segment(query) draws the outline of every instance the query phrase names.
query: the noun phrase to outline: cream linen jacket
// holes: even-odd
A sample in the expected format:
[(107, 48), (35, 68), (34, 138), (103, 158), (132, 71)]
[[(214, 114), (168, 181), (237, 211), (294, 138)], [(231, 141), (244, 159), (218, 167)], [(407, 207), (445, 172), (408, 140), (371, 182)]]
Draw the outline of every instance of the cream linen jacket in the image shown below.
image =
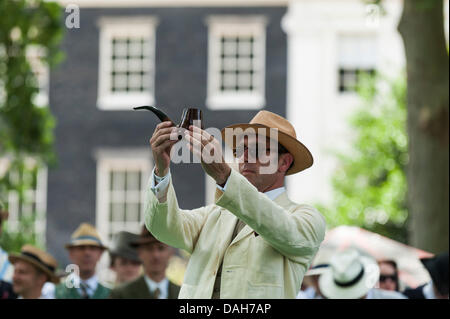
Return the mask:
[[(146, 226), (155, 237), (169, 245), (185, 250), (191, 254), (180, 293), (178, 298), (211, 298), (216, 274), (223, 259), (223, 264), (220, 291), (220, 297), (224, 299), (237, 298), (295, 298), (300, 288), (303, 277), (324, 238), (326, 224), (321, 214), (311, 206), (295, 204), (288, 199), (286, 192), (280, 195), (273, 201), (254, 187), (239, 173), (232, 169), (226, 189), (217, 200), (216, 204), (192, 210), (183, 210), (178, 207), (176, 195), (171, 180), (168, 188), (166, 202), (160, 203), (151, 190), (148, 193), (148, 203), (145, 215)], [(238, 218), (247, 224), (235, 238), (230, 242)]]

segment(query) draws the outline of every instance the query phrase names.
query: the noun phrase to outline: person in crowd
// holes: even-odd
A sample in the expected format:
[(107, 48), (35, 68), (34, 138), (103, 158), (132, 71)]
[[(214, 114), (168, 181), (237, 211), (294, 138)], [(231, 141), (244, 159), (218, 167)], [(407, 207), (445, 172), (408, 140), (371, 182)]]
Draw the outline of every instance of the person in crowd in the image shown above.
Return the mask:
[(169, 280), (166, 276), (166, 270), (170, 259), (174, 252), (173, 248), (157, 240), (147, 229), (144, 224), (139, 239), (131, 243), (132, 247), (136, 247), (138, 255), (143, 265), (144, 274), (135, 280), (126, 284), (120, 286), (112, 290), (109, 298), (120, 299), (176, 299), (179, 293), (180, 287)]
[[(9, 261), (8, 257), (8, 253), (0, 247), (0, 299), (14, 299), (18, 296), (14, 293), (11, 281), (12, 279), (13, 267)], [(2, 201), (0, 199), (0, 237), (2, 232), (3, 221), (7, 221), (9, 214), (6, 210)]]
[(110, 260), (110, 269), (114, 271), (116, 275), (115, 285), (116, 287), (122, 284), (133, 281), (135, 279), (141, 274), (142, 267), (141, 266), (141, 262), (135, 248), (131, 246), (131, 243), (136, 241), (139, 239), (139, 235), (125, 231), (117, 232), (113, 237), (112, 242), (109, 248)]
[(319, 277), (319, 285), (321, 293), (325, 298), (332, 299), (406, 299), (405, 296), (397, 292), (374, 288), (378, 281), (380, 272), (377, 262), (371, 257), (363, 255), (357, 250), (352, 248), (337, 252), (330, 260), (330, 265), (326, 271)]
[(393, 291), (400, 291), (399, 284), (399, 279), (397, 263), (393, 260), (379, 260), (378, 263), (380, 270), (380, 274), (378, 286), (381, 289)]
[(31, 245), (24, 245), (19, 254), (10, 254), (9, 259), (14, 266), (13, 283), (13, 289), (15, 294), (17, 294), (19, 299), (45, 299), (42, 295), (42, 288), (47, 281), (55, 284), (59, 283), (60, 279), (56, 273), (57, 267), (57, 261), (49, 254)]
[(326, 226), (324, 217), (312, 206), (295, 204), (288, 198), (284, 183), (285, 176), (305, 170), (313, 164), (313, 158), (308, 149), (297, 139), (294, 127), (284, 118), (269, 111), (261, 111), (248, 123), (228, 126), (222, 130), (222, 138), (231, 132), (232, 138), (225, 138), (239, 163), (238, 171), (234, 170), (223, 160), (221, 142), (204, 130), (192, 126), (183, 133), (189, 148), (200, 161), (204, 171), (216, 181), (217, 193), (215, 204), (192, 210), (183, 210), (179, 208), (170, 172), (171, 149), (178, 140), (178, 128), (173, 127), (172, 122), (163, 122), (157, 126), (150, 141), (155, 165), (151, 178), (145, 217), (146, 225), (152, 234), (163, 242), (191, 253), (179, 298), (295, 298), (300, 288), (304, 275), (324, 238)]
[(449, 252), (445, 252), (433, 257), (421, 259), (422, 263), (427, 270), (431, 278), (429, 282), (413, 289), (409, 288), (402, 292), (410, 299), (449, 299)]
[(102, 242), (98, 233), (94, 226), (87, 223), (82, 223), (74, 232), (71, 237), (71, 241), (66, 246), (70, 259), (77, 267), (80, 273), (74, 272), (65, 279), (62, 283), (55, 287), (55, 297), (58, 299), (104, 299), (108, 297), (110, 289), (100, 283), (96, 274), (96, 267), (103, 253), (108, 248)]
[[(4, 286), (5, 290), (8, 285), (8, 283), (10, 284), (12, 280), (13, 268), (12, 264), (9, 262), (8, 257), (8, 253), (0, 247), (0, 281), (4, 281)], [(3, 222), (4, 222), (8, 219), (9, 215), (8, 211), (6, 210), (4, 205), (2, 201), (0, 199), (0, 237), (2, 233)]]
[(297, 295), (296, 299), (322, 299), (324, 298), (320, 290), (319, 283), (319, 279), (322, 274), (326, 272), (329, 266), (328, 264), (319, 264), (311, 267), (305, 274), (304, 281), (307, 281), (309, 285), (305, 289), (300, 291)]

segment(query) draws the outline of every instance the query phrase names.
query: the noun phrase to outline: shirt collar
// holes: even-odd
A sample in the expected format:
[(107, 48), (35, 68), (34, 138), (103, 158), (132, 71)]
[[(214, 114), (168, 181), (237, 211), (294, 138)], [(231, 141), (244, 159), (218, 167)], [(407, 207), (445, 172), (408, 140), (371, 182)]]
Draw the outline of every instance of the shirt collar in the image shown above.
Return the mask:
[(266, 195), (273, 201), (274, 200), (280, 195), (286, 191), (286, 188), (284, 187), (279, 187), (281, 188), (277, 188), (264, 193)]
[(144, 278), (146, 282), (148, 287), (149, 287), (150, 293), (154, 294), (152, 293), (157, 289), (155, 288), (159, 288), (160, 292), (159, 300), (160, 299), (167, 299), (168, 297), (168, 284), (169, 282), (167, 278), (165, 278), (161, 281), (157, 283), (157, 282), (154, 281), (146, 275), (144, 275)]
[(93, 292), (95, 292), (98, 286), (98, 279), (97, 275), (93, 275), (93, 276), (85, 280), (83, 280), (77, 275), (73, 274), (73, 282), (74, 284), (83, 282), (83, 283), (87, 285), (89, 290), (90, 290)]

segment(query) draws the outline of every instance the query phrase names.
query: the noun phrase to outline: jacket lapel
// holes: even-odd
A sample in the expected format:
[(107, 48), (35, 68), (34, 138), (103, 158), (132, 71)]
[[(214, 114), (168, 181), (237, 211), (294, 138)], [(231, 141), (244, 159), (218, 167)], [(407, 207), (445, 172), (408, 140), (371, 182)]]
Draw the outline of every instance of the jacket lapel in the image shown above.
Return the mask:
[(152, 294), (150, 292), (150, 288), (147, 284), (145, 280), (145, 279), (143, 274), (138, 282), (138, 285), (136, 291), (137, 292), (138, 292), (141, 297), (139, 298), (152, 299), (154, 298)]
[[(232, 245), (253, 233), (253, 229), (249, 226), (247, 224), (236, 236), (230, 245)], [(285, 191), (277, 197), (275, 198), (274, 202), (283, 207), (288, 207), (290, 202), (287, 196), (287, 192)], [(235, 226), (237, 222), (237, 217), (236, 217), (232, 214), (235, 218), (236, 220), (234, 224)]]

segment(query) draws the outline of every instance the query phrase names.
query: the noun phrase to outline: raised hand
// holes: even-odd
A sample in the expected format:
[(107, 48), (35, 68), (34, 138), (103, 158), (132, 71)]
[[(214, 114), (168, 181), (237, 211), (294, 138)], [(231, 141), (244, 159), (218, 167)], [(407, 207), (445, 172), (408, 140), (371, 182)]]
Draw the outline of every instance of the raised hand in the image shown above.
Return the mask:
[(152, 150), (153, 156), (155, 163), (155, 174), (161, 177), (165, 176), (168, 172), (170, 167), (170, 152), (173, 146), (178, 140), (177, 136), (178, 128), (174, 127), (172, 122), (166, 121), (157, 125), (153, 134), (150, 140), (150, 145)]
[(222, 152), (222, 147), (219, 141), (212, 136), (212, 135), (198, 127), (189, 126), (189, 130), (185, 130), (185, 138), (188, 142), (188, 145), (192, 153), (200, 159), (204, 171), (215, 180), (217, 184), (223, 186), (226, 182), (231, 172), (231, 168), (224, 160)]

